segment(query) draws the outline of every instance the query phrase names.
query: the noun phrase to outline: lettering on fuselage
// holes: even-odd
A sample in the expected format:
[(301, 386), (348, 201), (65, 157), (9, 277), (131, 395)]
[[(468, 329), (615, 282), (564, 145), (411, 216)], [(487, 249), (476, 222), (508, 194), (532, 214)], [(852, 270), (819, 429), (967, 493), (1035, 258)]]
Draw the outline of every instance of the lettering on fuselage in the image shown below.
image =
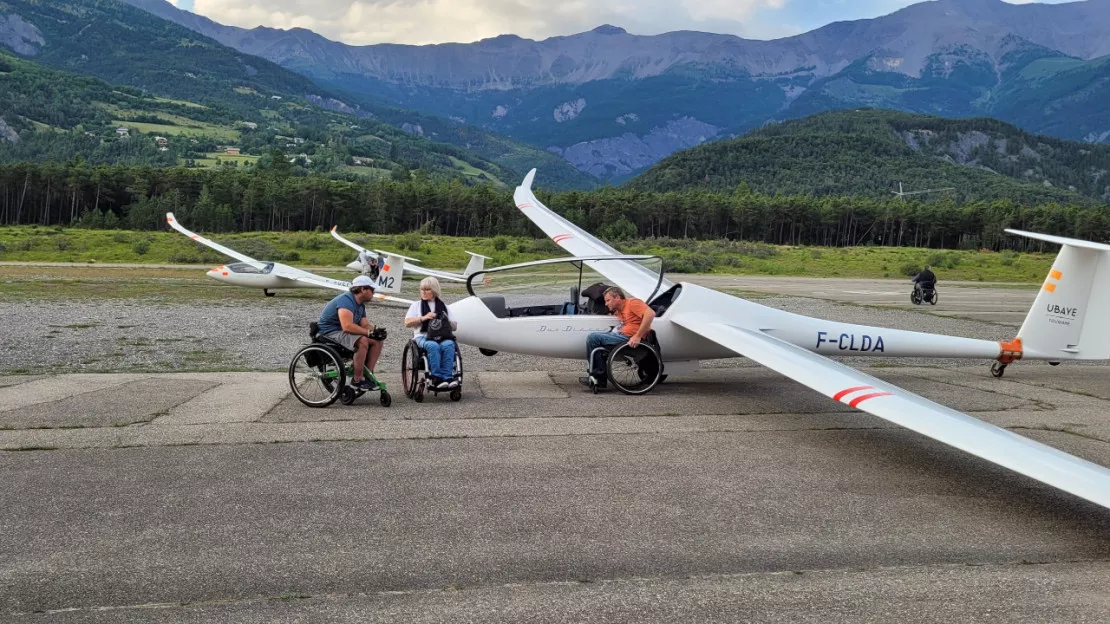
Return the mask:
[(536, 333), (547, 333), (556, 332), (560, 333), (567, 332), (606, 332), (611, 330), (611, 327), (605, 327), (585, 328), (568, 325), (560, 327), (554, 326), (541, 325), (536, 331)]
[(878, 335), (858, 334), (850, 333), (830, 334), (824, 331), (818, 331), (816, 349), (820, 351), (822, 344), (835, 345), (840, 351), (871, 352), (885, 352), (883, 337)]
[(1071, 326), (1072, 321), (1077, 319), (1079, 311), (1077, 307), (1067, 307), (1054, 304), (1046, 304), (1047, 322), (1057, 325), (1066, 326)]
[(1053, 304), (1048, 304), (1046, 307), (1048, 313), (1052, 315), (1073, 319), (1077, 318), (1078, 311), (1078, 307), (1066, 307)]

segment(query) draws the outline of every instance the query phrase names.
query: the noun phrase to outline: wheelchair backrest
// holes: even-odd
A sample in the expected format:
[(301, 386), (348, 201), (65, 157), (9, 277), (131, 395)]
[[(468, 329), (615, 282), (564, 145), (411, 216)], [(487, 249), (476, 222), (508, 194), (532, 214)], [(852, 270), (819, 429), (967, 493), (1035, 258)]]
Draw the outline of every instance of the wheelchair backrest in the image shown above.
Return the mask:
[(319, 327), (317, 321), (311, 321), (309, 327), (309, 332), (310, 338), (315, 339), (319, 332)]

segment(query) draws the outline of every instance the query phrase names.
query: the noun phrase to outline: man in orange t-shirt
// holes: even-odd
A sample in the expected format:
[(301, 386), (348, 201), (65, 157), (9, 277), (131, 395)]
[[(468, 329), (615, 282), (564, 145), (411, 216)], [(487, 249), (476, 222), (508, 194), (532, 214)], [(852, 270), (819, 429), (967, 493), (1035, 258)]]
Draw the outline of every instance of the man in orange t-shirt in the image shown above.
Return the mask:
[(604, 292), (605, 305), (617, 318), (621, 323), (618, 331), (602, 332), (594, 332), (588, 335), (586, 346), (587, 357), (590, 362), (590, 376), (580, 378), (580, 382), (588, 386), (591, 380), (602, 389), (608, 385), (603, 350), (594, 354), (594, 349), (601, 347), (616, 346), (626, 342), (633, 347), (637, 346), (650, 330), (655, 313), (643, 300), (636, 298), (627, 298), (619, 287), (611, 287)]

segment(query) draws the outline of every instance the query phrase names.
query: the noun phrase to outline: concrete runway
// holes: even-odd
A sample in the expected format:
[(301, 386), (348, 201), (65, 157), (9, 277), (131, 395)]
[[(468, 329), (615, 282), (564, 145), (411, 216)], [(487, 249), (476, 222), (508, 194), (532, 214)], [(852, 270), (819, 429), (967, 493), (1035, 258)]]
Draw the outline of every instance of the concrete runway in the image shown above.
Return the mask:
[[(481, 371), (468, 376), (462, 402), (432, 397), (420, 405), (402, 396), (398, 375), (387, 375), (395, 400), (387, 409), (369, 394), (352, 405), (312, 410), (295, 401), (281, 373), (98, 374), (0, 379), (0, 621), (488, 622), (869, 622), (1103, 622), (1110, 610), (1110, 511), (837, 403), (760, 367), (732, 367), (672, 378), (645, 397), (587, 393), (570, 371)], [(1110, 467), (1110, 367), (1017, 363), (1001, 380), (990, 377), (985, 363), (950, 367), (874, 367), (867, 372), (973, 416)], [(907, 289), (891, 283), (741, 279), (737, 291), (792, 292), (877, 306)], [(940, 308), (951, 298), (953, 315), (962, 296), (987, 300), (995, 315), (1024, 314), (1036, 291), (942, 287)]]

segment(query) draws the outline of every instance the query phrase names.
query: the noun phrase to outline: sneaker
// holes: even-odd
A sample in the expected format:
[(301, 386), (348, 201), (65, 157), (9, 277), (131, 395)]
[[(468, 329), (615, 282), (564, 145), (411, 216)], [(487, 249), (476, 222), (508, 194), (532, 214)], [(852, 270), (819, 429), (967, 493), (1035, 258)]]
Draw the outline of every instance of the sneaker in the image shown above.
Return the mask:
[(357, 389), (366, 391), (371, 390), (376, 390), (378, 387), (378, 385), (368, 379), (364, 379), (352, 385)]
[(448, 388), (457, 388), (459, 385), (459, 381), (455, 379), (453, 379), (448, 382)]
[(440, 379), (437, 384), (437, 389), (445, 389), (449, 388), (449, 382), (446, 380)]

